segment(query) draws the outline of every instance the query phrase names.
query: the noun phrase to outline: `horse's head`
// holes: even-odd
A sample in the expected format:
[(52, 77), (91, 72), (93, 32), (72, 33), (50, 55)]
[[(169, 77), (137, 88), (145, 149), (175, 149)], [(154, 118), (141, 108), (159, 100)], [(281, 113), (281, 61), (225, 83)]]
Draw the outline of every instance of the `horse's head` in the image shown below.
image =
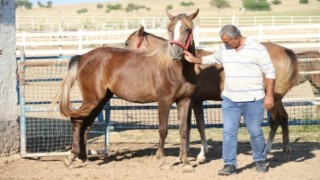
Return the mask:
[(197, 9), (197, 11), (189, 15), (184, 14), (180, 14), (176, 16), (171, 15), (168, 11), (166, 11), (170, 21), (168, 24), (168, 27), (170, 51), (171, 56), (175, 59), (180, 59), (183, 55), (183, 51), (189, 49), (190, 46), (193, 40), (192, 34), (194, 24), (193, 23), (193, 19), (198, 15), (199, 9)]
[(165, 39), (154, 35), (149, 33), (145, 31), (143, 26), (139, 26), (141, 27), (136, 31), (135, 31), (131, 34), (129, 36), (125, 42), (125, 47), (126, 49), (144, 51), (149, 51), (154, 50), (164, 45), (166, 41)]
[(143, 26), (139, 26), (141, 27), (136, 31), (135, 31), (131, 34), (129, 36), (126, 40), (125, 43), (125, 48), (130, 49), (131, 49), (135, 50), (140, 48), (143, 41), (145, 35), (144, 28)]

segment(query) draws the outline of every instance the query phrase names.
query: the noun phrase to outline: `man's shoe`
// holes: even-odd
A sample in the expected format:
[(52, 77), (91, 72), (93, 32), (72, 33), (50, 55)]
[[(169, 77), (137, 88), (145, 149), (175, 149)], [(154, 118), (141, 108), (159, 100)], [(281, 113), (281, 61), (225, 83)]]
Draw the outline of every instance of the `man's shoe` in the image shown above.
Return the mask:
[(256, 164), (256, 171), (259, 172), (265, 173), (268, 172), (268, 167), (265, 162), (266, 161), (257, 161)]
[(237, 173), (236, 169), (234, 165), (224, 165), (223, 169), (219, 170), (218, 175), (226, 175), (226, 176), (230, 175), (235, 174)]

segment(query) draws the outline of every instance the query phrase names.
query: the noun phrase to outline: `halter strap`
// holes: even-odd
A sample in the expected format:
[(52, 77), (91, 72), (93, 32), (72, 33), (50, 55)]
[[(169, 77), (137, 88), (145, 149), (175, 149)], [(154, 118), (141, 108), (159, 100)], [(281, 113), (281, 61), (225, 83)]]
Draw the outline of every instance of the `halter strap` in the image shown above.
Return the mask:
[(168, 42), (172, 45), (172, 44), (176, 44), (183, 48), (183, 50), (187, 50), (189, 47), (193, 38), (193, 35), (192, 30), (191, 30), (186, 43), (185, 45), (183, 44), (179, 41), (172, 40)]

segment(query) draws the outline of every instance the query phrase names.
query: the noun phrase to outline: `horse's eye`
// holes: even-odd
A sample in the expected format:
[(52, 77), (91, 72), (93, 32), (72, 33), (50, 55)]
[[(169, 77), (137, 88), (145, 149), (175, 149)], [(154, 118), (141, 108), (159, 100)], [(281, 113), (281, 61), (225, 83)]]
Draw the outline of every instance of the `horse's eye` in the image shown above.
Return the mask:
[(129, 42), (127, 41), (125, 41), (125, 46), (128, 46), (129, 44)]
[(187, 27), (186, 32), (190, 32), (190, 29), (188, 28)]

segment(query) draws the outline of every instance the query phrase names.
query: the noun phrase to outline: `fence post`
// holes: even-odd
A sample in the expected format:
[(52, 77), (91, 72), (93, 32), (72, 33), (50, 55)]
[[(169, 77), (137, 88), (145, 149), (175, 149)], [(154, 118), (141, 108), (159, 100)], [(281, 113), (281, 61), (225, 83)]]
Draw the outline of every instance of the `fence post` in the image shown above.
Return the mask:
[(110, 126), (110, 122), (111, 108), (110, 101), (108, 101), (105, 106), (104, 108), (105, 112), (106, 127), (105, 134), (105, 149), (106, 151), (109, 145), (109, 136), (111, 127)]
[(197, 26), (194, 28), (194, 32), (193, 35), (194, 39), (195, 47), (198, 47), (200, 43), (199, 42), (199, 26)]
[(258, 38), (259, 41), (262, 41), (263, 37), (263, 24), (259, 24)]
[[(22, 157), (26, 157), (26, 124), (25, 107), (25, 103), (24, 96), (25, 98), (24, 90), (25, 92), (23, 82), (22, 80), (21, 82), (21, 78), (23, 81), (24, 77), (24, 72), (25, 68), (22, 64), (21, 71), (19, 74), (19, 81), (20, 79), (19, 88), (19, 93), (20, 101), (19, 99), (20, 105), (20, 154)], [(24, 47), (21, 47), (20, 52), (20, 61), (23, 63), (25, 60)]]
[(81, 28), (79, 31), (78, 29), (78, 53), (81, 54), (82, 54), (83, 44), (83, 36)]

